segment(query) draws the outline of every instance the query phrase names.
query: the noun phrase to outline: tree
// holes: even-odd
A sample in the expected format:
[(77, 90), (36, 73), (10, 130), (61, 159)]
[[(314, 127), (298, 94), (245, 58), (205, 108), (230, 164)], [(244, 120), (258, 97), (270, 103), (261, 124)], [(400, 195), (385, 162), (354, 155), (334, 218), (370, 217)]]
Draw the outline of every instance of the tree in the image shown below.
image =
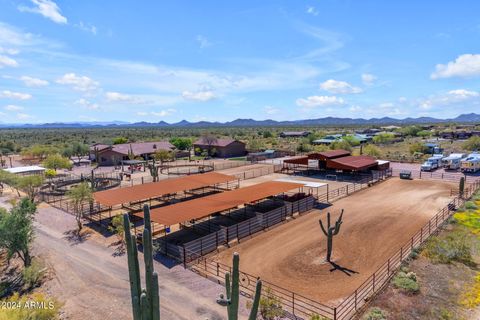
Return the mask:
[(25, 176), (17, 177), (16, 181), (15, 182), (15, 187), (23, 191), (27, 194), (28, 199), (33, 202), (40, 189), (44, 182), (44, 180), (43, 176), (39, 175), (28, 175), (30, 176)]
[(422, 128), (418, 126), (409, 126), (402, 128), (400, 131), (403, 135), (413, 137), (417, 136), (418, 133), (422, 131)]
[(70, 189), (67, 193), (68, 198), (71, 200), (73, 206), (78, 228), (78, 234), (79, 236), (83, 226), (82, 224), (83, 212), (83, 207), (84, 203), (88, 202), (90, 204), (93, 200), (92, 190), (87, 182), (83, 182)]
[(417, 136), (422, 138), (424, 139), (432, 136), (432, 131), (427, 130), (423, 130), (416, 133)]
[(117, 137), (113, 139), (113, 143), (114, 145), (119, 144), (124, 144), (128, 142), (128, 138), (124, 137)]
[(347, 136), (342, 137), (342, 140), (347, 141), (350, 145), (354, 147), (355, 146), (359, 146), (360, 144), (360, 140), (358, 140), (355, 136), (349, 135), (345, 135)]
[(370, 144), (368, 144), (363, 147), (363, 154), (366, 155), (374, 157), (379, 157), (381, 156), (381, 152), (379, 148), (374, 145)]
[(77, 157), (77, 161), (79, 162), (82, 156), (83, 156), (87, 155), (89, 151), (89, 147), (85, 144), (78, 142), (73, 142), (70, 146), (64, 149), (62, 153), (63, 156), (71, 159), (73, 156)]
[(125, 244), (124, 236), (125, 232), (123, 217), (124, 216), (118, 215), (113, 218), (111, 222), (111, 226), (108, 227), (109, 231), (115, 233), (121, 242), (122, 246)]
[(465, 142), (464, 141), (463, 147), (465, 150), (476, 151), (480, 150), (480, 136), (473, 136), (470, 138)]
[(40, 159), (44, 159), (49, 155), (50, 155), (58, 153), (58, 149), (52, 146), (48, 145), (39, 145), (37, 144), (23, 150), (22, 153), (23, 156), (27, 156), (33, 158)]
[(213, 146), (217, 144), (218, 140), (214, 135), (208, 134), (206, 134), (201, 137), (201, 139), (202, 143), (208, 146), (207, 147), (208, 156), (212, 156), (213, 155), (212, 150)]
[(43, 164), (46, 168), (56, 170), (61, 168), (65, 169), (69, 169), (73, 166), (72, 165), (69, 159), (60, 155), (61, 154), (52, 154), (54, 155), (50, 155), (44, 160)]
[(160, 161), (161, 164), (163, 164), (163, 162), (169, 161), (173, 161), (174, 159), (174, 153), (170, 151), (166, 150), (159, 150), (155, 152), (154, 157), (155, 160)]
[(23, 262), (25, 267), (30, 266), (31, 262), (30, 247), (34, 237), (33, 219), (36, 211), (36, 206), (33, 202), (26, 198), (23, 198), (20, 202), (7, 213), (6, 210), (0, 210), (0, 248), (6, 251), (8, 260), (17, 255)]
[(423, 144), (419, 142), (418, 143), (414, 143), (409, 146), (409, 151), (412, 155), (417, 153), (421, 153), (424, 154), (428, 152), (428, 148)]
[(351, 151), (353, 150), (352, 147), (349, 142), (344, 140), (339, 140), (341, 141), (336, 141), (332, 143), (331, 142), (330, 149), (335, 150), (340, 149), (348, 151), (352, 152)]
[(193, 145), (192, 140), (188, 138), (173, 138), (169, 141), (179, 150), (191, 150), (191, 149)]
[(373, 137), (373, 142), (377, 144), (384, 144), (389, 143), (393, 141), (395, 137), (395, 135), (391, 133), (380, 133)]

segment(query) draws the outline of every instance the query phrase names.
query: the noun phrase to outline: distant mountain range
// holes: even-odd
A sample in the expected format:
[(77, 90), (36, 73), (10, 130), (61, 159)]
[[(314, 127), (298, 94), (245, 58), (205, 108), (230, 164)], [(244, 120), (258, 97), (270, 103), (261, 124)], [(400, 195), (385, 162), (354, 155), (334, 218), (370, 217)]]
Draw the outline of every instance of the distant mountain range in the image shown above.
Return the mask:
[(157, 123), (145, 122), (139, 122), (133, 123), (121, 121), (101, 122), (61, 122), (37, 124), (8, 124), (0, 123), (0, 128), (72, 128), (95, 127), (161, 127), (165, 128), (188, 127), (193, 127), (197, 128), (206, 127), (276, 127), (291, 127), (324, 126), (358, 126), (391, 125), (400, 125), (442, 123), (480, 123), (480, 114), (471, 113), (469, 114), (462, 114), (455, 118), (447, 119), (441, 119), (430, 117), (426, 117), (397, 119), (388, 117), (367, 119), (359, 118), (350, 118), (328, 117), (315, 119), (311, 119), (288, 121), (262, 120), (246, 119), (238, 119), (228, 122), (209, 122), (205, 121), (195, 122), (189, 122), (185, 120), (175, 123), (169, 123), (162, 121)]

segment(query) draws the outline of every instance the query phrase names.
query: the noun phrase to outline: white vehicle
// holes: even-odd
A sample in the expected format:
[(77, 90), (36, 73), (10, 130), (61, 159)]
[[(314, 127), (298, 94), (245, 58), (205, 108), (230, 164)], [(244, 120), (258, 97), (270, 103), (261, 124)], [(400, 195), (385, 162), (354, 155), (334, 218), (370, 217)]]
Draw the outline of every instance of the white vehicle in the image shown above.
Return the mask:
[(472, 153), (466, 158), (461, 161), (461, 171), (464, 172), (474, 173), (480, 170), (480, 154), (478, 153)]
[(462, 159), (466, 158), (467, 156), (466, 154), (458, 153), (453, 153), (449, 155), (449, 156), (442, 159), (442, 166), (447, 170), (456, 170), (461, 168), (461, 163)]
[(428, 158), (428, 160), (422, 164), (421, 169), (421, 171), (431, 171), (440, 167), (442, 164), (443, 155), (439, 154), (440, 155), (433, 155), (432, 157)]

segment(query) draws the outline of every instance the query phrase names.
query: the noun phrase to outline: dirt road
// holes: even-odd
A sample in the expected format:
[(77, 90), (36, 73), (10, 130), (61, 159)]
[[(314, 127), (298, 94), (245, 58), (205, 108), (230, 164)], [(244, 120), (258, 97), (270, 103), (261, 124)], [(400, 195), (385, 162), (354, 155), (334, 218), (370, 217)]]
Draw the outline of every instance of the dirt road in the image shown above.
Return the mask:
[[(54, 277), (45, 284), (45, 289), (64, 303), (64, 311), (69, 319), (75, 320), (80, 319), (98, 320), (131, 319), (131, 309), (126, 256), (114, 257), (115, 248), (107, 246), (116, 240), (107, 238), (97, 234), (92, 234), (86, 241), (79, 243), (71, 242), (65, 233), (75, 228), (75, 221), (73, 217), (63, 212), (45, 205), (41, 205), (36, 216), (36, 225), (35, 253), (44, 257), (54, 272)], [(176, 320), (206, 319), (213, 320), (225, 319), (226, 310), (214, 302), (218, 294), (223, 291), (223, 287), (201, 277), (179, 266), (169, 268), (156, 261), (155, 267), (159, 274), (160, 281), (161, 319)], [(143, 255), (139, 254), (139, 259), (143, 259)]]

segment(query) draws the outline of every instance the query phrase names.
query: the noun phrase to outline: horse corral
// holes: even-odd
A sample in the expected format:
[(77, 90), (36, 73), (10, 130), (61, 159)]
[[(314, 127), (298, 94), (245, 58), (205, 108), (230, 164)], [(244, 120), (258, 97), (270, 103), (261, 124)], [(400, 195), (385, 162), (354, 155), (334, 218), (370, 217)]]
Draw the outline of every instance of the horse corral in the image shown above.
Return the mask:
[[(322, 210), (315, 209), (312, 213), (300, 217), (222, 252), (215, 256), (214, 260), (224, 264), (229, 264), (232, 252), (239, 252), (242, 258), (242, 271), (259, 277), (286, 289), (324, 303), (335, 305), (340, 302), (358, 287), (402, 245), (424, 225), (433, 216), (451, 200), (451, 189), (456, 185), (452, 183), (417, 180), (411, 181), (392, 178), (373, 187), (363, 190), (337, 201), (331, 206)], [(325, 262), (325, 237), (321, 231), (318, 220), (325, 217), (327, 211), (332, 212), (332, 218), (336, 219), (340, 213), (341, 209), (345, 210), (341, 232), (334, 240), (334, 246), (332, 258), (333, 264)]]

